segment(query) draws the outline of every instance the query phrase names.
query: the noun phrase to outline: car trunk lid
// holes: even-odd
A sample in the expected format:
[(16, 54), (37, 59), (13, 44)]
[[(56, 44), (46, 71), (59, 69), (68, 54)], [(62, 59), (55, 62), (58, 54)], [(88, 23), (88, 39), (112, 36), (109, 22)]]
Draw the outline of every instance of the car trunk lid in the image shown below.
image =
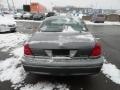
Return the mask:
[[(51, 32), (42, 32), (34, 34), (30, 41), (29, 40), (29, 45), (33, 53), (33, 55), (42, 55), (39, 52), (42, 50), (47, 53), (46, 55), (50, 56), (48, 55), (49, 54), (45, 51), (48, 50), (50, 54), (51, 52), (53, 56), (69, 56), (70, 54), (70, 52), (75, 53), (76, 53), (79, 58), (80, 55), (88, 55), (86, 56), (90, 55), (90, 51), (91, 53), (93, 46), (94, 48), (95, 42), (94, 37), (89, 33), (70, 33), (54, 32), (55, 33)], [(78, 51), (79, 53), (78, 55), (77, 53)]]

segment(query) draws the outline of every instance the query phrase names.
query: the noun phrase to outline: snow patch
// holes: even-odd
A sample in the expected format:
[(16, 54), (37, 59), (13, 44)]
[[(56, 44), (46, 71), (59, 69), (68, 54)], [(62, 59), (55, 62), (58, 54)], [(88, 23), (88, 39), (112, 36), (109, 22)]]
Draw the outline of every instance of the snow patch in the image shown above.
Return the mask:
[(31, 20), (14, 20), (17, 22), (32, 22), (37, 23), (41, 23), (43, 21), (39, 21)]
[(24, 51), (24, 47), (20, 47), (18, 48), (17, 48), (12, 51), (11, 50), (11, 54), (12, 54), (19, 59), (21, 59), (22, 58), (24, 54), (23, 49)]
[(29, 35), (20, 33), (11, 33), (9, 34), (0, 34), (0, 47), (2, 50), (1, 51), (5, 52), (11, 49), (12, 48), (16, 47), (23, 44), (27, 39), (28, 41)]
[(104, 63), (102, 69), (103, 74), (107, 75), (105, 76), (107, 77), (117, 84), (120, 84), (120, 70), (114, 65), (110, 63)]
[(11, 85), (15, 87), (13, 88), (17, 87), (20, 87), (21, 86), (20, 83), (23, 83), (25, 78), (27, 74), (24, 70), (22, 66), (21, 65), (21, 61), (23, 54), (23, 47), (21, 47), (26, 40), (28, 40), (28, 39), (30, 35), (19, 33), (12, 33), (8, 34), (1, 34), (0, 37), (0, 49), (1, 47), (2, 51), (6, 51), (10, 50), (10, 54), (13, 54), (13, 57), (3, 60), (0, 61), (0, 81), (9, 81), (14, 85)]
[(21, 64), (21, 62), (23, 55), (23, 47), (18, 47), (20, 48), (17, 48), (12, 51), (11, 50), (11, 54), (15, 55), (14, 56), (5, 60), (1, 61), (0, 62), (0, 81), (3, 81), (1, 82), (6, 81), (10, 81), (12, 83), (12, 87), (14, 87), (14, 89), (18, 89), (17, 88), (22, 86), (22, 83), (24, 83), (24, 79), (25, 79), (27, 74), (24, 70), (24, 69)]
[(80, 32), (75, 30), (70, 26), (69, 26), (65, 27), (66, 28), (62, 31), (65, 33), (71, 33), (75, 32), (79, 33)]
[(120, 25), (120, 22), (114, 22), (106, 21), (103, 23), (94, 23), (90, 21), (86, 21), (84, 22), (88, 25)]
[(86, 39), (90, 39), (88, 40), (94, 41), (94, 37), (93, 36), (89, 34), (90, 35), (77, 35), (76, 38), (80, 39), (81, 38)]
[(28, 43), (30, 44), (34, 44), (45, 43), (56, 43), (57, 44), (59, 42), (55, 41), (32, 41)]
[(6, 81), (10, 80), (13, 84), (21, 83), (25, 78), (27, 74), (25, 72), (23, 68), (24, 67), (18, 66), (21, 64), (20, 60), (19, 60), (16, 58), (12, 57), (10, 58), (0, 62), (0, 81)]
[(20, 90), (70, 90), (65, 86), (67, 85), (57, 85), (50, 83), (41, 82), (40, 84), (40, 82), (34, 85), (32, 84), (25, 85), (27, 86), (21, 88)]

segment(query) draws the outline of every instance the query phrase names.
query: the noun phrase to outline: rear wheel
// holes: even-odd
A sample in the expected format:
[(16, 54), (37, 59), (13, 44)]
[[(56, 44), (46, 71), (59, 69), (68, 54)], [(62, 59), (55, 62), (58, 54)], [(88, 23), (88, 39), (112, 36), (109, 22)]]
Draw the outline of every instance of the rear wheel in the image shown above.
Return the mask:
[(9, 31), (13, 33), (14, 32), (16, 32), (16, 28), (13, 29)]
[(14, 17), (14, 19), (17, 19), (17, 17)]
[(101, 21), (101, 23), (104, 23), (104, 21)]

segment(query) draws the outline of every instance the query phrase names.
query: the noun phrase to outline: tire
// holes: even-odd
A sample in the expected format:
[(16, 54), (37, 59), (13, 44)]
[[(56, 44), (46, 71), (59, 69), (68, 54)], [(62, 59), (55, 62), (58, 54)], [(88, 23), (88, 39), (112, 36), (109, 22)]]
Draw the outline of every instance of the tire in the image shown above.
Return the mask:
[(12, 33), (16, 32), (16, 28), (12, 30), (9, 31)]
[(104, 21), (101, 21), (101, 23), (104, 23)]
[(97, 21), (94, 21), (94, 23), (97, 23)]
[(14, 17), (14, 19), (17, 19), (17, 17)]

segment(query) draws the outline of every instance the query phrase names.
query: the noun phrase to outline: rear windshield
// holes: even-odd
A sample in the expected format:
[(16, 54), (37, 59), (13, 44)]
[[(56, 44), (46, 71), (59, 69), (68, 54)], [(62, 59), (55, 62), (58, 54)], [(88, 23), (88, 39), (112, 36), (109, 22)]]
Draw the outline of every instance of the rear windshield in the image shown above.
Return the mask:
[(72, 29), (74, 31), (80, 31), (78, 32), (83, 31), (87, 28), (85, 27), (84, 27), (83, 23), (79, 20), (81, 19), (69, 18), (52, 18), (54, 19), (47, 20), (44, 22), (43, 23), (40, 28), (41, 31), (44, 32), (61, 32), (66, 29)]

